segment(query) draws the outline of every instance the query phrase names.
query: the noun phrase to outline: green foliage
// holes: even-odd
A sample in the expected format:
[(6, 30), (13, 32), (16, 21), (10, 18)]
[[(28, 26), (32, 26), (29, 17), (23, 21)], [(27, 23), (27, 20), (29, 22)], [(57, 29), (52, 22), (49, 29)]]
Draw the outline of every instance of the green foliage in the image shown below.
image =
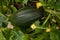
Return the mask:
[[(0, 0), (0, 40), (60, 40), (60, 0)], [(36, 3), (39, 2), (42, 4), (42, 7), (39, 8), (39, 9), (36, 8)], [(33, 19), (33, 24), (35, 24), (31, 27), (31, 25), (32, 23), (30, 25), (28, 25), (29, 23), (32, 22), (30, 19), (31, 17)], [(18, 18), (18, 16), (21, 16), (21, 14), (24, 15), (24, 17)], [(35, 20), (35, 17), (41, 16), (37, 20)], [(28, 11), (25, 10), (24, 8), (26, 7), (26, 9), (28, 9)], [(35, 11), (34, 10), (30, 10), (28, 8), (30, 8), (30, 9), (35, 9)], [(12, 25), (14, 28), (11, 28), (9, 26), (11, 26)], [(39, 12), (41, 12), (41, 14), (37, 15)], [(28, 15), (25, 15), (25, 14), (29, 14), (30, 16), (28, 17)], [(27, 20), (21, 20), (22, 18)], [(11, 24), (7, 23), (11, 21)], [(22, 26), (18, 26), (22, 24)], [(25, 22), (25, 24), (22, 24), (23, 23)], [(24, 10), (21, 10), (21, 9), (24, 9)], [(34, 12), (36, 15), (34, 15)], [(36, 11), (38, 11), (37, 13)], [(20, 12), (22, 13), (20, 14)], [(8, 26), (8, 24), (10, 25)], [(24, 26), (26, 24), (26, 26)], [(23, 25), (24, 27), (22, 27)], [(32, 7), (32, 8), (29, 7)], [(15, 20), (14, 17), (15, 17)], [(28, 17), (28, 20), (27, 17)], [(43, 9), (45, 9), (43, 10)], [(14, 23), (12, 24), (12, 23)], [(39, 6), (39, 5), (38, 5)], [(25, 11), (24, 10), (25, 10)], [(39, 10), (39, 11), (38, 10)], [(22, 11), (22, 12), (21, 11)], [(20, 14), (20, 15), (19, 14)], [(17, 15), (17, 16), (16, 16)], [(17, 19), (16, 18), (17, 18)], [(19, 19), (19, 20), (18, 20)], [(20, 20), (21, 20), (21, 21)], [(16, 23), (15, 23), (16, 22)], [(14, 24), (14, 25), (13, 25)], [(28, 27), (27, 27), (28, 26)], [(30, 27), (29, 26), (30, 26)], [(22, 29), (22, 30), (21, 30)]]
[(1, 29), (0, 32), (0, 40), (6, 40), (2, 33)]
[(4, 27), (3, 26), (3, 22), (5, 24), (7, 24), (8, 20), (8, 18), (6, 16), (1, 13), (0, 14), (0, 28)]
[(23, 0), (23, 3), (26, 4), (27, 4), (28, 0)]

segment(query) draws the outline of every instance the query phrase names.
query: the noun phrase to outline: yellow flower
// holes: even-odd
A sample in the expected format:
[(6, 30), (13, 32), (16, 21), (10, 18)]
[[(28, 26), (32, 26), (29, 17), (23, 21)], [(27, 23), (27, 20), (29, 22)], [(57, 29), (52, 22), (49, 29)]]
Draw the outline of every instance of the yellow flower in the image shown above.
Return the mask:
[(50, 32), (52, 30), (50, 28), (46, 28), (46, 32)]
[(33, 23), (31, 26), (32, 29), (35, 29), (36, 27), (35, 23), (34, 25)]
[(42, 5), (42, 3), (38, 2), (36, 4), (37, 9), (38, 7), (39, 9)]
[(4, 5), (3, 8), (3, 10), (7, 10), (7, 6)]

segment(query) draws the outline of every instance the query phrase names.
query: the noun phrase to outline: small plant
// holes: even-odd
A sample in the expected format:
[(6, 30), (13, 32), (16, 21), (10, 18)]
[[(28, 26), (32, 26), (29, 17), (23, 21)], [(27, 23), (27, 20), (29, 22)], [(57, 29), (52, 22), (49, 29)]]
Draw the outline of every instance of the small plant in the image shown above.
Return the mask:
[(0, 0), (0, 40), (60, 40), (60, 0)]

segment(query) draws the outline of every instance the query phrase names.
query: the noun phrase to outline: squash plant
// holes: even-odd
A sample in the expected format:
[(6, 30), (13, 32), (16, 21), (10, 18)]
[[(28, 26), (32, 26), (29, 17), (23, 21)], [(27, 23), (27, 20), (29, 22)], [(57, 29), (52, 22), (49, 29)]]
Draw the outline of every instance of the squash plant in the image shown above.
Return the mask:
[(0, 40), (60, 40), (60, 0), (0, 0)]

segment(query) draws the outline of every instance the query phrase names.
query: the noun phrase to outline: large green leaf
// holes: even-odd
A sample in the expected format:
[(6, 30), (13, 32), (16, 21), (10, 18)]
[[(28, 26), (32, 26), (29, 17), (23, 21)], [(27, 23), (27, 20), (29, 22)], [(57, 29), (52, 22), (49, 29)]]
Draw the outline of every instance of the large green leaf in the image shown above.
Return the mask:
[(18, 3), (19, 2), (21, 2), (22, 4), (23, 0), (16, 0), (14, 1)]
[(17, 12), (17, 8), (13, 5), (10, 5), (9, 8), (11, 9), (12, 13), (16, 13)]
[(1, 29), (0, 32), (0, 40), (6, 40), (2, 33)]
[(5, 28), (2, 32), (3, 36), (7, 39), (5, 40), (9, 40), (12, 35), (12, 30), (6, 28), (6, 30)]
[(19, 0), (15, 0), (16, 3), (17, 1), (17, 3), (21, 1)]
[(23, 3), (26, 4), (27, 4), (28, 0), (23, 0)]
[(57, 2), (56, 1), (55, 8), (56, 9), (60, 9), (60, 0)]
[(51, 32), (50, 31), (50, 36), (51, 40), (60, 40), (60, 30), (55, 30)]
[(2, 23), (7, 24), (8, 18), (4, 15), (1, 13), (0, 14), (0, 27), (2, 27)]
[(47, 33), (45, 32), (41, 33), (43, 34), (38, 35), (37, 39), (36, 37), (35, 40), (42, 40), (46, 37)]
[(18, 30), (19, 31), (13, 31), (13, 38), (12, 36), (11, 40), (25, 40), (26, 37), (25, 36), (22, 32)]

